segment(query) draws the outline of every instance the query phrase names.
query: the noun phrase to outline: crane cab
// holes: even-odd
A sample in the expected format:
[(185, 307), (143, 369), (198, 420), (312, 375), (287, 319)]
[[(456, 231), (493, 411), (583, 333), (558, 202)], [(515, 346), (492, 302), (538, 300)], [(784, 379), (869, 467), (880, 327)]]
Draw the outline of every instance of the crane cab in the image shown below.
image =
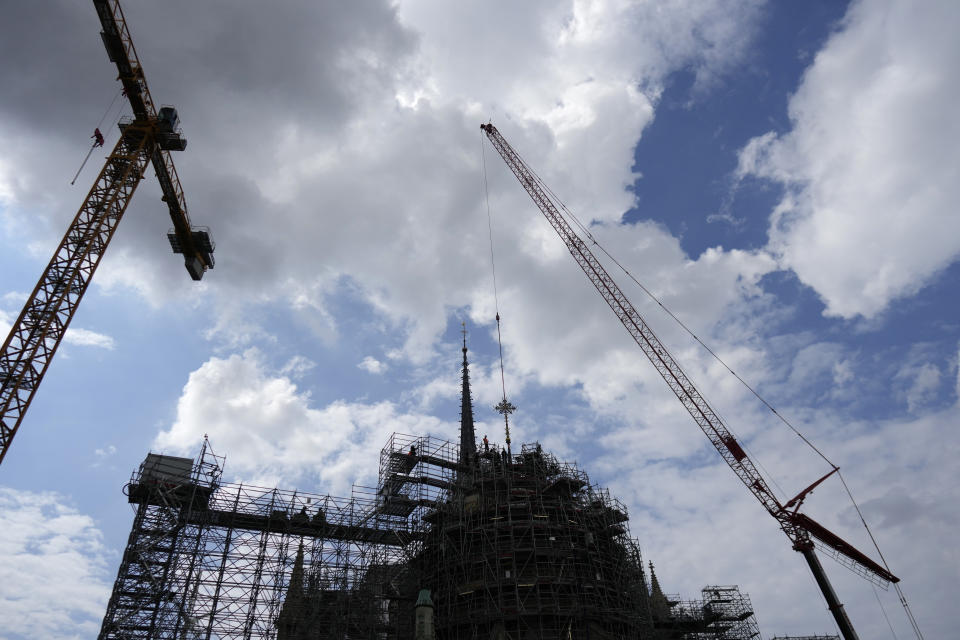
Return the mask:
[(179, 119), (178, 114), (175, 108), (171, 106), (162, 106), (159, 112), (158, 121), (159, 119), (158, 127), (165, 127), (167, 131), (176, 131), (179, 127)]
[(179, 126), (179, 119), (178, 114), (175, 108), (167, 105), (161, 107), (155, 126), (156, 138), (157, 143), (160, 148), (166, 150), (170, 150), (181, 151), (185, 150), (187, 142), (183, 136)]

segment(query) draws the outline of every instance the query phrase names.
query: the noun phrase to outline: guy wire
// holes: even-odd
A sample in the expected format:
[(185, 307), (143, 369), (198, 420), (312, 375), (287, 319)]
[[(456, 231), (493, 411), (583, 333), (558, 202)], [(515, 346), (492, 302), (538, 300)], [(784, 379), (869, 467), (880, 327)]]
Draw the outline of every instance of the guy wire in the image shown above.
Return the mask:
[(509, 415), (515, 408), (507, 400), (505, 385), (501, 329), (501, 320), (499, 312), (499, 305), (496, 278), (494, 247), (492, 231), (492, 219), (489, 200), (489, 192), (485, 157), (484, 136), (480, 133), (481, 147), (482, 169), (485, 200), (487, 213), (492, 277), (495, 302), (495, 316), (497, 324), (500, 372), (501, 376), (502, 402), (496, 407), (497, 411), (503, 414), (505, 422), (505, 438), (509, 454), (511, 442), (509, 424)]

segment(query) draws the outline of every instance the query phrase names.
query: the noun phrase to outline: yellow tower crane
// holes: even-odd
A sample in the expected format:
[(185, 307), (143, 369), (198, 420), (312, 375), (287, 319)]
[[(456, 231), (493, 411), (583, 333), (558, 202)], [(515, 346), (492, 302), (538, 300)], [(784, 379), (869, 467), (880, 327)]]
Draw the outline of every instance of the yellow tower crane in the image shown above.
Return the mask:
[(124, 94), (132, 107), (133, 117), (119, 122), (121, 135), (11, 330), (0, 352), (0, 463), (3, 460), (62, 338), (136, 188), (144, 176), (148, 164), (152, 163), (173, 223), (167, 237), (174, 252), (183, 254), (186, 269), (194, 280), (200, 280), (206, 270), (214, 268), (214, 244), (207, 228), (193, 227), (188, 216), (184, 195), (169, 151), (184, 151), (186, 142), (181, 133), (177, 113), (173, 107), (163, 106), (158, 111), (151, 96), (118, 0), (93, 0), (102, 28), (101, 36), (109, 58), (117, 67)]

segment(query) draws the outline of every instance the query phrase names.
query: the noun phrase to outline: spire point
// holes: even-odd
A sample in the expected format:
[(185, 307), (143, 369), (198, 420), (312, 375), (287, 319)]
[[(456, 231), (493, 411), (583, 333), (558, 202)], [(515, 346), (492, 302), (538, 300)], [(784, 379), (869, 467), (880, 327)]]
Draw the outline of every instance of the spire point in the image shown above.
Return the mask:
[(465, 322), (462, 322), (463, 345), (462, 350), (463, 354), (462, 369), (462, 392), (460, 447), (460, 459), (462, 464), (469, 464), (476, 454), (476, 445), (474, 427), (472, 401), (470, 390), (466, 340), (467, 331), (465, 327)]
[(655, 619), (669, 619), (671, 612), (671, 606), (667, 598), (663, 593), (655, 573), (652, 561), (647, 564), (649, 565), (651, 575), (650, 598), (650, 603), (653, 615)]

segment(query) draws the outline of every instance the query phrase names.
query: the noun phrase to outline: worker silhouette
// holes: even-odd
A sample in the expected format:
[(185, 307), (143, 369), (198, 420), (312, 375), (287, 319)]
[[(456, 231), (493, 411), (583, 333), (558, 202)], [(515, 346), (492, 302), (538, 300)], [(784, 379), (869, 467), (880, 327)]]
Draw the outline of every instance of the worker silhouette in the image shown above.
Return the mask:
[(94, 145), (96, 147), (102, 147), (104, 144), (104, 138), (99, 128), (95, 128), (94, 134), (90, 137), (95, 140)]
[(488, 439), (486, 435), (484, 435), (483, 440), (484, 449), (485, 453), (489, 452), (489, 443)]

